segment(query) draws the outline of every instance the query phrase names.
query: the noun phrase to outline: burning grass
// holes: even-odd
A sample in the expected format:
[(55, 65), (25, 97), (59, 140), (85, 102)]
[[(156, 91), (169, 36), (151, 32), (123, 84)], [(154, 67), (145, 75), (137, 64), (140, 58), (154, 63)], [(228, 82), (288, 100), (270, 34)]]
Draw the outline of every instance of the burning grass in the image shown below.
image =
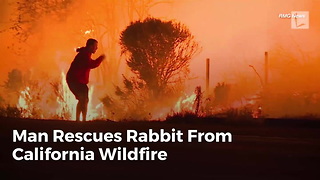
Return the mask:
[[(232, 121), (244, 121), (271, 117), (290, 118), (315, 119), (319, 118), (318, 112), (320, 105), (319, 95), (315, 92), (309, 93), (297, 92), (293, 93), (281, 94), (275, 92), (265, 91), (249, 96), (245, 96), (239, 97), (234, 95), (235, 86), (224, 83), (219, 83), (211, 92), (206, 94), (202, 91), (200, 86), (195, 88), (194, 92), (190, 94), (181, 93), (181, 94), (171, 99), (169, 95), (156, 99), (152, 99), (147, 89), (132, 89), (131, 93), (119, 88), (117, 92), (116, 96), (107, 96), (96, 103), (92, 101), (95, 90), (95, 86), (90, 86), (89, 94), (90, 98), (88, 113), (88, 120), (104, 120), (109, 119), (117, 121), (129, 121), (146, 120), (144, 121), (156, 120), (172, 122), (179, 121), (185, 122), (202, 121), (205, 119), (228, 119)], [(77, 101), (69, 89), (65, 81), (65, 74), (61, 73), (60, 77), (56, 79), (46, 79), (34, 81), (29, 79), (18, 86), (12, 86), (8, 84), (4, 88), (6, 92), (10, 92), (10, 96), (1, 96), (0, 116), (5, 117), (47, 119), (74, 120)], [(17, 100), (9, 104), (8, 98)], [(272, 108), (276, 101), (278, 108)], [(14, 82), (10, 80), (6, 82)], [(141, 87), (137, 85), (135, 88)]]

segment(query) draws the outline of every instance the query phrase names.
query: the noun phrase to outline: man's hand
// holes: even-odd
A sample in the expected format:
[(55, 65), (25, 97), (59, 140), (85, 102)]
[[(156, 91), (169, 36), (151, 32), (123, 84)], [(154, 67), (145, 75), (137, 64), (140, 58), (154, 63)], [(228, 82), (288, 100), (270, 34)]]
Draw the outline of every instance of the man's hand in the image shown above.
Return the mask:
[(98, 57), (98, 58), (102, 60), (106, 59), (105, 58), (105, 55), (103, 54)]

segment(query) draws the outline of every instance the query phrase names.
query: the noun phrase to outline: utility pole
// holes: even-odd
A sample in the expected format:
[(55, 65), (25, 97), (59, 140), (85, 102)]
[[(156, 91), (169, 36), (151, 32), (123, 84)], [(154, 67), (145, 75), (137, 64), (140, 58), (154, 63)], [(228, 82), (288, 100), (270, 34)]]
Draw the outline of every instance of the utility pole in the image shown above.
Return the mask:
[(268, 52), (265, 52), (265, 63), (264, 64), (265, 68), (264, 66), (265, 74), (264, 85), (266, 86), (268, 83), (268, 76), (269, 72), (267, 71), (269, 71), (268, 64)]
[(206, 91), (208, 94), (209, 90), (209, 82), (210, 68), (210, 60), (208, 57), (206, 60)]

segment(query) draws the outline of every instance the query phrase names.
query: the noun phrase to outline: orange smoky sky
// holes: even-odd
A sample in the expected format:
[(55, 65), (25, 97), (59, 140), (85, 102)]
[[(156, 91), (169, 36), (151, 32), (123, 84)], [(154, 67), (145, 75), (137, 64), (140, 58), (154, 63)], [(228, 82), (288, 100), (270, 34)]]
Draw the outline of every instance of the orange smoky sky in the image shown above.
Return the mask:
[[(270, 82), (282, 84), (283, 88), (290, 88), (282, 83), (295, 78), (300, 84), (301, 88), (308, 84), (307, 78), (313, 77), (310, 83), (318, 82), (319, 78), (314, 78), (320, 64), (319, 60), (320, 38), (320, 11), (316, 8), (320, 6), (320, 1), (310, 0), (288, 0), (284, 1), (272, 0), (185, 0), (159, 1), (149, 8), (147, 14), (141, 17), (153, 16), (166, 20), (174, 20), (186, 25), (199, 43), (202, 48), (201, 52), (191, 60), (191, 75), (193, 79), (189, 81), (191, 89), (198, 85), (205, 86), (205, 59), (210, 58), (211, 62), (210, 87), (214, 86), (219, 82), (236, 83), (242, 78), (248, 79), (255, 87), (259, 87), (259, 79), (248, 65), (252, 65), (263, 77), (264, 69), (264, 52), (269, 52), (270, 72)], [(6, 80), (8, 72), (14, 68), (49, 72), (53, 74), (62, 71), (66, 71), (74, 56), (73, 48), (83, 45), (88, 35), (80, 37), (75, 31), (82, 19), (92, 15), (102, 14), (107, 11), (114, 13), (113, 16), (103, 16), (105, 24), (113, 29), (113, 39), (119, 39), (119, 33), (129, 24), (130, 20), (138, 20), (138, 15), (128, 15), (129, 2), (145, 2), (143, 1), (98, 1), (80, 0), (73, 4), (75, 10), (70, 10), (69, 16), (62, 22), (57, 23), (42, 19), (36, 28), (38, 34), (32, 42), (27, 56), (23, 57), (14, 55), (8, 48), (14, 41), (7, 31), (0, 34), (1, 46), (0, 52), (3, 58), (1, 62), (1, 82)], [(309, 11), (309, 29), (291, 29), (291, 19), (279, 19), (279, 13), (291, 13), (291, 11)], [(14, 11), (10, 5), (16, 1), (10, 0), (2, 0), (0, 6), (0, 30), (10, 28), (10, 19)], [(108, 58), (108, 47), (114, 48), (112, 57), (106, 61), (109, 66), (115, 58), (120, 57), (119, 47), (112, 47), (109, 36), (101, 42), (105, 49), (101, 48), (99, 53), (105, 52)], [(121, 77), (121, 73), (125, 72), (124, 67), (124, 61), (121, 61), (120, 70), (115, 76)], [(77, 29), (83, 33), (91, 28)], [(107, 4), (111, 2), (117, 4), (112, 8)], [(307, 65), (300, 69), (301, 64), (310, 63), (313, 65)], [(99, 21), (99, 16), (95, 16), (96, 20)], [(319, 90), (317, 86), (311, 88)], [(105, 10), (100, 7), (107, 7)], [(284, 77), (283, 73), (287, 73)]]
[[(276, 71), (280, 68), (285, 68), (285, 54), (289, 54), (292, 58), (291, 60), (306, 61), (316, 60), (319, 65), (320, 31), (320, 26), (319, 21), (320, 17), (320, 13), (316, 7), (319, 7), (320, 1), (304, 1), (290, 0), (286, 1), (266, 0), (245, 0), (243, 1), (231, 0), (216, 1), (212, 0), (199, 0), (195, 1), (178, 1), (174, 10), (170, 12), (173, 18), (186, 24), (199, 41), (203, 48), (202, 52), (195, 59), (192, 63), (192, 72), (199, 76), (204, 81), (204, 76), (205, 58), (211, 58), (211, 80), (212, 85), (220, 81), (232, 81), (238, 73), (245, 73), (249, 76), (256, 76), (248, 66), (249, 64), (255, 66), (259, 73), (263, 76), (264, 54), (265, 50), (269, 52), (270, 60), (271, 81), (272, 79), (272, 71)], [(310, 29), (291, 29), (291, 20), (278, 18), (280, 13), (291, 13), (291, 11), (308, 11), (310, 16), (309, 22), (310, 24)], [(303, 56), (308, 56), (309, 59), (303, 59)], [(304, 77), (300, 72), (300, 76)]]

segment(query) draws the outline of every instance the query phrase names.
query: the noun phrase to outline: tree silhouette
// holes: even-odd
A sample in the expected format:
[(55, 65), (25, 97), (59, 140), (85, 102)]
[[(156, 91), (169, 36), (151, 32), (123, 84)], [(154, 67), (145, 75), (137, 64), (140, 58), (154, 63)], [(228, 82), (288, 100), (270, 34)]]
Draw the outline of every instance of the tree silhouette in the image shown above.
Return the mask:
[(64, 21), (68, 14), (68, 9), (75, 0), (17, 0), (9, 4), (14, 9), (11, 15), (10, 22), (11, 26), (7, 29), (2, 30), (0, 32), (11, 31), (13, 34), (13, 38), (17, 41), (8, 46), (9, 50), (10, 49), (17, 55), (24, 55), (26, 52), (26, 45), (29, 46), (28, 40), (38, 31), (37, 27), (39, 26), (44, 19), (49, 19), (55, 21), (55, 22)]
[(11, 30), (15, 31), (15, 37), (18, 38), (19, 42), (25, 42), (34, 31), (37, 24), (42, 18), (50, 16), (54, 16), (57, 20), (61, 20), (65, 18), (67, 13), (67, 8), (74, 0), (18, 0), (15, 5), (15, 11), (14, 15), (11, 20), (13, 24), (10, 28)]
[(17, 69), (14, 69), (8, 73), (8, 77), (7, 81), (5, 81), (4, 87), (8, 90), (12, 92), (19, 92), (19, 89), (20, 91), (23, 85), (23, 80), (21, 71)]
[(198, 43), (194, 42), (194, 37), (185, 25), (171, 21), (164, 21), (153, 18), (148, 18), (142, 21), (137, 21), (132, 23), (121, 33), (120, 42), (122, 53), (126, 55), (126, 60), (127, 64), (133, 73), (135, 73), (139, 79), (143, 80), (148, 88), (156, 96), (165, 91), (171, 83), (184, 82), (189, 71), (189, 64), (192, 57), (199, 49)]

